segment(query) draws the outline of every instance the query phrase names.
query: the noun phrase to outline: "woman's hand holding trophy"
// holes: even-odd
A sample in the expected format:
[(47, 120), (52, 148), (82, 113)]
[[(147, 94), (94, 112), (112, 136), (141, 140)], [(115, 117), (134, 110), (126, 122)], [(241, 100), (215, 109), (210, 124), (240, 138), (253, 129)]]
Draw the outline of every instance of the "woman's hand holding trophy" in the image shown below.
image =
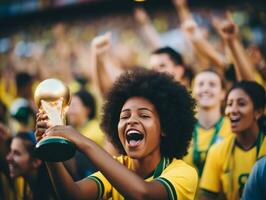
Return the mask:
[[(35, 91), (34, 98), (35, 102), (39, 109), (39, 113), (37, 115), (37, 121), (46, 120), (49, 122), (43, 124), (38, 122), (38, 126), (43, 125), (43, 133), (36, 132), (36, 137), (39, 141), (36, 146), (36, 153), (39, 158), (45, 161), (52, 162), (64, 161), (70, 158), (74, 155), (76, 149), (74, 144), (66, 138), (57, 136), (53, 136), (45, 137), (45, 131), (50, 127), (58, 125), (65, 125), (66, 121), (66, 113), (68, 109), (71, 97), (69, 89), (64, 83), (57, 79), (46, 79), (40, 83), (37, 87)], [(42, 119), (40, 120), (40, 116)]]

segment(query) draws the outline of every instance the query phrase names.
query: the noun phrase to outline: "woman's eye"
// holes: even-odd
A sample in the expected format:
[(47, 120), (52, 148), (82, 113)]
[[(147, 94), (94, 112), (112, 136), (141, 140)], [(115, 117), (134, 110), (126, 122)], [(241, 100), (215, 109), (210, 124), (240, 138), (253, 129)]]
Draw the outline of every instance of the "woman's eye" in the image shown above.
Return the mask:
[(140, 116), (143, 118), (149, 118), (151, 116), (147, 115), (144, 115), (144, 114)]
[(119, 119), (126, 119), (130, 116), (124, 115), (119, 117), (121, 118)]
[(215, 83), (211, 82), (209, 83), (210, 87), (215, 87), (217, 85)]
[(240, 106), (242, 107), (246, 105), (246, 103), (244, 102), (240, 102), (239, 105)]
[(230, 102), (225, 105), (227, 106), (231, 106), (233, 104)]

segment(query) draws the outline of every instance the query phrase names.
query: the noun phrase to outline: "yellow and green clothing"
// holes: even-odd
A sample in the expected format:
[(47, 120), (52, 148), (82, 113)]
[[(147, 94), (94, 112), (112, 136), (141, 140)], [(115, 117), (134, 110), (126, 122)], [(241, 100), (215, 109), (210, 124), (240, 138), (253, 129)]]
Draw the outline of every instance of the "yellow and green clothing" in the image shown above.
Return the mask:
[(10, 84), (11, 84), (7, 90), (7, 84), (5, 79), (1, 78), (0, 79), (0, 99), (5, 105), (5, 107), (6, 105), (9, 109), (11, 105), (16, 96), (16, 89), (15, 82), (11, 82)]
[(87, 136), (85, 137), (89, 138), (98, 144), (98, 145), (103, 146), (105, 138), (105, 136), (101, 130), (99, 126), (99, 122), (95, 119), (94, 119), (87, 121), (82, 127), (79, 131), (80, 131), (82, 135)]
[(13, 180), (10, 180), (5, 174), (1, 173), (0, 174), (0, 189), (1, 193), (0, 195), (0, 199), (9, 200), (21, 200), (25, 199), (23, 197), (28, 194), (30, 190), (28, 184), (27, 187), (24, 178), (20, 177), (17, 178)]
[[(155, 180), (160, 182), (166, 189), (168, 193), (168, 200), (193, 200), (196, 192), (198, 180), (198, 176), (196, 170), (192, 167), (186, 164), (184, 161), (176, 159), (171, 160), (166, 158), (162, 158), (160, 162), (156, 168), (153, 174), (152, 174), (144, 180), (148, 182)], [(107, 199), (111, 198), (114, 200), (124, 200), (124, 198), (111, 184), (104, 176), (101, 172), (96, 172), (87, 178), (94, 180), (98, 186), (98, 198)], [(133, 164), (132, 159), (127, 156), (120, 156), (115, 159), (119, 162), (131, 170), (133, 169)]]
[(226, 117), (220, 117), (219, 119), (213, 127), (209, 129), (205, 129), (201, 127), (199, 123), (196, 123), (193, 133), (193, 137), (188, 153), (184, 158), (184, 161), (194, 167), (198, 170), (199, 176), (201, 176), (204, 165), (208, 151), (213, 144), (221, 142), (221, 141), (229, 135), (231, 135), (231, 129), (230, 120)]
[(20, 177), (16, 178), (15, 182), (17, 190), (17, 199), (20, 200), (20, 199), (22, 200), (26, 197), (28, 197), (28, 198), (32, 197), (32, 192), (29, 186), (29, 185), (23, 177)]
[(16, 195), (15, 190), (11, 181), (4, 173), (0, 172), (0, 199), (9, 200), (15, 200), (17, 199)]
[(258, 158), (266, 154), (266, 141), (263, 133), (260, 132), (256, 144), (252, 148), (248, 150), (244, 150), (237, 145), (234, 134), (228, 137), (220, 143), (213, 145), (209, 151), (206, 161), (203, 173), (201, 179), (200, 188), (206, 191), (213, 193), (224, 193), (228, 200), (236, 200), (240, 199), (244, 186), (250, 173), (253, 166)]

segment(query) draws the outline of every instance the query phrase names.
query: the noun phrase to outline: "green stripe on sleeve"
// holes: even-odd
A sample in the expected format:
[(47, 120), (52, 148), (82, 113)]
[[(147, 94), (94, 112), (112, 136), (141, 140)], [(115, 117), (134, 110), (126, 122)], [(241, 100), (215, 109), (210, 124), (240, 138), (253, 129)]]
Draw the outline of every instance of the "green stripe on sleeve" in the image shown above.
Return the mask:
[(167, 191), (168, 195), (168, 199), (173, 200), (177, 200), (177, 195), (174, 187), (171, 182), (166, 179), (162, 177), (160, 177), (155, 180), (157, 180), (164, 185)]
[(104, 190), (104, 186), (102, 182), (98, 177), (94, 176), (89, 176), (86, 178), (88, 178), (95, 181), (98, 187), (98, 192), (97, 199), (100, 199), (103, 195)]

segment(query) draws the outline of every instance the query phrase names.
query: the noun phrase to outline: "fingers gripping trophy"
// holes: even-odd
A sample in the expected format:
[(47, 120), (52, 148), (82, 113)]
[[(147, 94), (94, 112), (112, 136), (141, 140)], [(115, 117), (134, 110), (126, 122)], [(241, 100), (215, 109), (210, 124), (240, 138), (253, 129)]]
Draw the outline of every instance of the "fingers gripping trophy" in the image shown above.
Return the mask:
[[(64, 125), (66, 122), (66, 113), (68, 109), (71, 97), (69, 89), (64, 83), (57, 79), (46, 79), (39, 84), (36, 89), (34, 94), (34, 98), (35, 102), (39, 109), (43, 110), (48, 116), (48, 120), (53, 126), (58, 125)], [(75, 146), (72, 142), (65, 138), (56, 136), (52, 136), (50, 137), (46, 137), (42, 139), (37, 143), (35, 148), (37, 156), (42, 160), (50, 162), (55, 162), (64, 161), (70, 159), (74, 155), (76, 150)]]

